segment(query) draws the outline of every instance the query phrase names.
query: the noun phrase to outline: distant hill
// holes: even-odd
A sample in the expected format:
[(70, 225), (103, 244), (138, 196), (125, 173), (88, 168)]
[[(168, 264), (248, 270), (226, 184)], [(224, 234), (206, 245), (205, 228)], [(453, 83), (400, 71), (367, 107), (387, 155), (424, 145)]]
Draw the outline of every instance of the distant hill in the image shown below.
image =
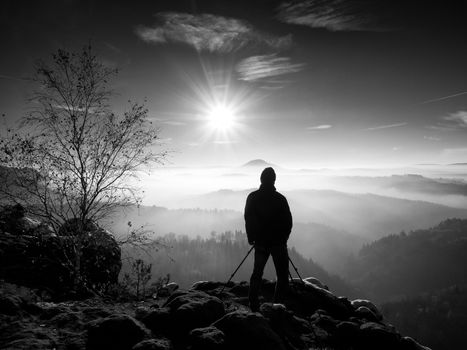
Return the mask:
[(359, 185), (372, 186), (389, 189), (395, 189), (403, 193), (421, 193), (444, 196), (449, 195), (467, 196), (467, 182), (457, 179), (429, 178), (416, 174), (407, 174), (403, 175), (395, 175), (384, 177), (344, 177), (340, 178), (335, 182), (351, 186)]
[(353, 262), (349, 262), (346, 277), (358, 286), (368, 292), (374, 300), (381, 301), (392, 300), (427, 292), (431, 292), (457, 284), (467, 284), (467, 224), (467, 220), (455, 219), (448, 219), (436, 226), (428, 229), (412, 231), (408, 234), (404, 233), (396, 234), (385, 237), (363, 247)]
[(256, 159), (248, 162), (241, 166), (244, 167), (274, 167), (274, 165), (265, 161), (261, 159)]
[[(324, 225), (370, 239), (380, 238), (390, 233), (397, 233), (403, 230), (413, 230), (433, 226), (446, 219), (452, 217), (467, 218), (467, 211), (429, 202), (410, 200), (371, 194), (358, 194), (327, 190), (294, 190), (282, 192), (288, 199), (294, 218), (294, 222), (309, 223), (316, 223)], [(207, 209), (217, 208), (230, 209), (243, 212), (246, 197), (253, 189), (239, 191), (227, 190), (218, 191), (188, 198), (179, 202), (180, 207), (195, 207)]]

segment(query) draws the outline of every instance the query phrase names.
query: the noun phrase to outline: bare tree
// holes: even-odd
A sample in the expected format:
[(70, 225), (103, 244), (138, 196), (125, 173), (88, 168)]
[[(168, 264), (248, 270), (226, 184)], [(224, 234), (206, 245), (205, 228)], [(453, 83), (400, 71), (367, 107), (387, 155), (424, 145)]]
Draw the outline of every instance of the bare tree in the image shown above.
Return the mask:
[[(117, 74), (117, 70), (105, 67), (88, 46), (76, 53), (59, 50), (49, 63), (41, 61), (36, 64), (34, 79), (38, 84), (31, 99), (31, 112), (24, 117), (18, 129), (10, 131), (0, 139), (0, 162), (5, 165), (1, 172), (4, 176), (0, 191), (12, 202), (21, 204), (27, 208), (28, 212), (48, 222), (57, 234), (62, 225), (72, 219), (77, 223), (77, 237), (89, 222), (96, 222), (107, 217), (118, 208), (139, 203), (141, 197), (134, 180), (140, 171), (148, 168), (153, 164), (163, 162), (168, 152), (159, 149), (159, 131), (148, 119), (148, 111), (143, 104), (129, 102), (129, 109), (118, 117), (112, 110), (108, 101), (114, 94), (109, 85), (109, 80)], [(75, 250), (80, 251), (80, 239), (75, 239)]]

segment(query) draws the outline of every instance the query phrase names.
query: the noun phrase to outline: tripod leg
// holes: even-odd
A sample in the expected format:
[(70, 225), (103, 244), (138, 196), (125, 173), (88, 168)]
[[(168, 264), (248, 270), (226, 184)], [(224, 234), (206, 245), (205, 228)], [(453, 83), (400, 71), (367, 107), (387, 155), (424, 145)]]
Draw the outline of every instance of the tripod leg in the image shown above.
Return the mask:
[(295, 271), (300, 279), (302, 283), (305, 283), (303, 279), (300, 275), (298, 271), (298, 270), (293, 262), (290, 257), (289, 255), (289, 260)]
[(240, 268), (244, 262), (250, 254), (251, 252), (255, 247), (254, 244), (250, 249), (246, 255), (235, 270), (232, 274), (229, 279), (223, 286), (221, 290), (221, 294), (224, 290), (226, 285), (229, 283), (236, 273)]

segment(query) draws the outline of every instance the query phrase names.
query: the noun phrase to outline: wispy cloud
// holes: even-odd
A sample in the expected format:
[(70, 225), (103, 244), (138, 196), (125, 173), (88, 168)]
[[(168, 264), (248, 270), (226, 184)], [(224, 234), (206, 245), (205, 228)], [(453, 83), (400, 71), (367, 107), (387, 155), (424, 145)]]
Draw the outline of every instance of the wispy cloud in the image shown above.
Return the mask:
[(402, 122), (404, 123), (398, 123), (385, 125), (381, 125), (373, 127), (370, 127), (362, 130), (366, 131), (371, 131), (384, 129), (400, 127), (407, 125), (407, 122)]
[(314, 126), (310, 127), (307, 127), (307, 130), (324, 130), (332, 128), (332, 125), (327, 124), (323, 124), (323, 125)]
[(423, 139), (430, 141), (434, 141), (436, 142), (441, 141), (441, 138), (436, 137), (432, 136), (423, 136)]
[(378, 18), (371, 8), (372, 3), (348, 0), (305, 0), (303, 1), (291, 1), (282, 3), (278, 8), (277, 18), (281, 21), (287, 23), (307, 26), (315, 28), (324, 28), (333, 31), (378, 31), (389, 30), (389, 27), (383, 27)]
[(272, 49), (278, 50), (286, 48), (290, 46), (292, 42), (292, 35), (278, 36), (271, 35), (257, 30), (247, 22), (242, 20), (209, 14), (194, 14), (170, 12), (163, 12), (156, 14), (156, 23), (153, 27), (142, 26), (136, 27), (136, 34), (144, 41), (155, 44), (161, 44), (173, 42), (178, 43), (183, 43), (191, 46), (200, 51), (205, 51), (225, 53), (232, 52), (251, 45), (256, 47), (263, 46)]
[(460, 111), (455, 112), (443, 117), (442, 117), (441, 121), (434, 125), (427, 126), (428, 128), (436, 130), (445, 131), (451, 131), (458, 130), (467, 129), (467, 111), (460, 110)]
[(427, 104), (444, 100), (453, 98), (467, 94), (467, 91), (463, 91), (465, 92), (460, 92), (458, 93), (445, 96), (428, 100), (421, 102), (421, 104)]
[(305, 65), (301, 63), (292, 63), (290, 58), (286, 57), (280, 57), (275, 54), (266, 55), (252, 56), (244, 59), (237, 65), (236, 69), (239, 75), (239, 79), (250, 82), (255, 82), (259, 81), (263, 82), (268, 81), (271, 86), (281, 87), (284, 82), (276, 79), (270, 79), (270, 78), (301, 71)]

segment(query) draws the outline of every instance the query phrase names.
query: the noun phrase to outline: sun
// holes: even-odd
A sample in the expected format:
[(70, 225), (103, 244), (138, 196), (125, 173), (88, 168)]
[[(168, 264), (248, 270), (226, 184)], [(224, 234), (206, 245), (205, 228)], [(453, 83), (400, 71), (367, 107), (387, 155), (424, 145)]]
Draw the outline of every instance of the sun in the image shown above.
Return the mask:
[(234, 126), (236, 117), (234, 109), (224, 104), (216, 104), (209, 109), (207, 116), (208, 122), (211, 127), (216, 130), (222, 130), (226, 131), (230, 129)]

